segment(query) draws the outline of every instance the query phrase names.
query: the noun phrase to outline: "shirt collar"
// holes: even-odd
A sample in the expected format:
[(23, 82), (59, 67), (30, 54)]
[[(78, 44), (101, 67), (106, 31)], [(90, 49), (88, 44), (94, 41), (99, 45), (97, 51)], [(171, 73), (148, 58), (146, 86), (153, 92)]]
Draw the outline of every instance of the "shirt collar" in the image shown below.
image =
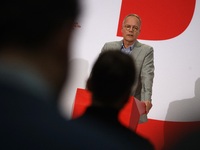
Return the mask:
[(135, 43), (135, 42), (130, 46), (126, 48), (125, 47), (123, 42), (122, 41), (122, 45), (121, 49), (130, 49), (130, 51), (132, 51), (134, 47)]
[(122, 42), (121, 51), (127, 54), (131, 54), (134, 47), (135, 41), (132, 45), (126, 48), (125, 48), (123, 43)]

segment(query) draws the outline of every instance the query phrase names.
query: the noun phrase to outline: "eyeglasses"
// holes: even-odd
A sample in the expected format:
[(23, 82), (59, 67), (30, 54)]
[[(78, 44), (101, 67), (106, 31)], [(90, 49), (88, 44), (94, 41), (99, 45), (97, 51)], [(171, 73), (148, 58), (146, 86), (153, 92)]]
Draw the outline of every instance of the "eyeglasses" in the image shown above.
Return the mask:
[(139, 29), (140, 28), (136, 26), (126, 25), (124, 26), (127, 31), (131, 31), (130, 30), (134, 31), (138, 31)]

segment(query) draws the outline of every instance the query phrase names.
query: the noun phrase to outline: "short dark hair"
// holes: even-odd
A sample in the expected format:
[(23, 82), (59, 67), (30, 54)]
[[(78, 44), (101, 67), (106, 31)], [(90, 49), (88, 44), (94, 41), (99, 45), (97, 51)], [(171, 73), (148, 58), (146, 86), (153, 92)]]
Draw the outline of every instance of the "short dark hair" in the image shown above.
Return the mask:
[(103, 100), (108, 100), (112, 103), (111, 101), (123, 95), (126, 91), (130, 91), (134, 83), (135, 79), (135, 67), (134, 63), (133, 58), (126, 54), (125, 54), (118, 50), (114, 50), (116, 51), (105, 51), (101, 53), (100, 54), (93, 67), (89, 78), (89, 83), (91, 88), (89, 89), (92, 93), (95, 98)]
[(51, 35), (58, 29), (66, 22), (75, 20), (79, 13), (79, 9), (78, 0), (7, 0), (1, 2), (0, 7), (0, 47), (12, 44), (16, 44), (26, 46), (37, 46), (43, 44), (47, 39)]

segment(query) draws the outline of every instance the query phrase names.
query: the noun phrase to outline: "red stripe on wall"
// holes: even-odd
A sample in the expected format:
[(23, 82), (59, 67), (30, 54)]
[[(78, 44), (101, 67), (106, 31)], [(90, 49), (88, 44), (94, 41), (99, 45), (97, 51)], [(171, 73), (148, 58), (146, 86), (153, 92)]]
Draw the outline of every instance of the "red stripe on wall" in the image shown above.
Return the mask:
[(137, 130), (136, 132), (144, 137), (148, 138), (155, 146), (156, 150), (169, 150), (171, 146), (177, 142), (183, 137), (187, 135), (189, 133), (195, 130), (200, 128), (200, 121), (190, 122), (179, 122), (163, 121), (159, 120), (149, 119), (148, 122), (141, 124), (138, 125)]

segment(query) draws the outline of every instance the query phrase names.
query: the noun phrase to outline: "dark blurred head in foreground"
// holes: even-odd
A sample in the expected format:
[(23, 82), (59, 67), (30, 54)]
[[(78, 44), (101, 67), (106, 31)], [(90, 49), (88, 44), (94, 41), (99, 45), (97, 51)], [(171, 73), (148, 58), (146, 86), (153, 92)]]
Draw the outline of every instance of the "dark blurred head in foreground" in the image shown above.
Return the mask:
[(133, 60), (130, 56), (120, 52), (120, 51), (115, 50), (117, 51), (106, 51), (101, 53), (95, 63), (93, 67), (89, 78), (87, 84), (87, 88), (92, 92), (93, 100), (93, 105), (97, 105), (96, 106), (100, 105), (107, 106), (113, 106), (118, 109), (119, 109), (124, 106), (124, 105), (128, 100), (130, 95), (131, 89), (134, 83), (135, 79), (135, 68)]
[(2, 1), (0, 7), (0, 51), (0, 59), (1, 63), (18, 66), (26, 65), (26, 68), (31, 69), (36, 71), (54, 91), (58, 92), (60, 89), (66, 78), (68, 65), (68, 58), (70, 54), (70, 40), (74, 23), (76, 20), (79, 13), (79, 6), (77, 0), (58, 0), (54, 1), (46, 0), (16, 0), (8, 0), (6, 1)]

